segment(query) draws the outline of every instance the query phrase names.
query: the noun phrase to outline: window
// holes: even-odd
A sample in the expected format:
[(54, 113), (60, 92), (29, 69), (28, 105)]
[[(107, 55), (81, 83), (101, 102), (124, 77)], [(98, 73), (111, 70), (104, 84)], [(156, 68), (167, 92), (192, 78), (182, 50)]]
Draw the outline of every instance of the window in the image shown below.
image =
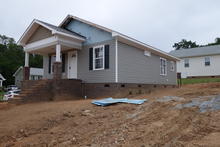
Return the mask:
[(167, 73), (167, 60), (163, 58), (160, 58), (160, 75), (166, 75)]
[(210, 66), (210, 57), (205, 57), (205, 66)]
[(104, 45), (100, 46), (98, 46), (93, 48), (93, 69), (96, 70), (103, 70), (104, 68)]
[(184, 59), (184, 67), (189, 67), (189, 59)]
[(174, 61), (170, 61), (170, 67), (171, 65), (170, 69), (171, 71), (175, 71), (175, 62)]

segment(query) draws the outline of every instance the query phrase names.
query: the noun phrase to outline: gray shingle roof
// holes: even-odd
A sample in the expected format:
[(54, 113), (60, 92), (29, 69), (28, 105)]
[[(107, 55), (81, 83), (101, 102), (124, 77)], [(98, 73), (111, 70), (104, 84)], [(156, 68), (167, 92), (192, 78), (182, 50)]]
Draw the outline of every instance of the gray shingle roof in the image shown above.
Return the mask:
[(182, 57), (191, 57), (200, 56), (215, 55), (220, 54), (220, 45), (213, 45), (215, 46), (210, 46), (202, 47), (187, 49), (174, 50), (169, 53), (170, 54), (177, 57), (181, 58)]
[(54, 30), (59, 31), (57, 32), (65, 33), (70, 35), (74, 35), (85, 39), (86, 37), (83, 36), (75, 32), (64, 29), (51, 24), (38, 20), (36, 21), (40, 21), (38, 22), (42, 23), (47, 26)]

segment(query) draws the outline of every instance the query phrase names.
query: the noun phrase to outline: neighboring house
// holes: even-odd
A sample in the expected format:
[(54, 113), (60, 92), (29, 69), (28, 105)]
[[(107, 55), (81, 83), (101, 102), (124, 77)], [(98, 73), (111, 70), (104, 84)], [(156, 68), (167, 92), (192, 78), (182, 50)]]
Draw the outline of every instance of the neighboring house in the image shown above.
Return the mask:
[(176, 85), (176, 63), (179, 59), (167, 53), (120, 33), (104, 27), (82, 19), (74, 16), (68, 15), (58, 27), (39, 20), (34, 20), (23, 34), (18, 43), (24, 47), (25, 55), (25, 66), (28, 72), (29, 60), (29, 54), (38, 54), (43, 56), (43, 68), (44, 70), (43, 79), (80, 79), (83, 83), (87, 83), (95, 85), (116, 84), (146, 84), (151, 85), (155, 84), (162, 85)]
[[(43, 69), (41, 68), (30, 68), (30, 71), (29, 80), (39, 80), (43, 78)], [(23, 81), (24, 77), (23, 78), (24, 74), (23, 67), (21, 67), (23, 66), (19, 67), (13, 75), (15, 78), (15, 85), (19, 87), (21, 87), (21, 82)]]
[(214, 46), (210, 46), (202, 47), (187, 49), (174, 50), (170, 52), (170, 54), (177, 57), (181, 59), (178, 63), (177, 61), (177, 72), (180, 72), (182, 76), (182, 78), (193, 77), (213, 77), (220, 76), (220, 45), (216, 45)]
[(1, 75), (3, 74), (0, 74), (0, 87), (4, 86), (3, 85), (3, 81), (7, 80)]

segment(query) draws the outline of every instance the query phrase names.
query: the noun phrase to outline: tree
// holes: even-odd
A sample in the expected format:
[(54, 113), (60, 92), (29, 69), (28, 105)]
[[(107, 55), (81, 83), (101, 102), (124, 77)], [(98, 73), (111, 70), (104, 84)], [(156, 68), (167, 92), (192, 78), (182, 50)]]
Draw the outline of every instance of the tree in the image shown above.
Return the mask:
[(206, 46), (219, 45), (220, 43), (220, 38), (216, 37), (218, 38), (216, 38), (214, 43), (209, 43), (206, 45), (204, 46)]
[(178, 50), (182, 48), (185, 49), (198, 47), (200, 46), (195, 43), (197, 42), (187, 41), (186, 39), (182, 39), (180, 42), (176, 43), (174, 43), (173, 48), (174, 46), (175, 50)]
[[(5, 86), (8, 85), (14, 84), (14, 79), (13, 75), (14, 73), (19, 67), (24, 65), (24, 60), (25, 56), (24, 54), (23, 47), (16, 44), (13, 38), (8, 38), (7, 36), (1, 35), (0, 34), (0, 39), (4, 41), (0, 42), (0, 72), (6, 79), (6, 81), (4, 83)], [(37, 67), (42, 68), (43, 62), (42, 56), (38, 55), (30, 55), (30, 61), (29, 59), (30, 65), (30, 67)]]

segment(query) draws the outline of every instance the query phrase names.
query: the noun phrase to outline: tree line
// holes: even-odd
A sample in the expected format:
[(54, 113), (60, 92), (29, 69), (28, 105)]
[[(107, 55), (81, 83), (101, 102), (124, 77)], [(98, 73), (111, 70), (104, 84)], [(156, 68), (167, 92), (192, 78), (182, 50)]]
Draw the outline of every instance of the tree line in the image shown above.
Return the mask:
[[(14, 39), (6, 36), (4, 35), (0, 35), (0, 72), (6, 80), (7, 81), (3, 82), (4, 86), (14, 84), (14, 79), (13, 75), (15, 72), (19, 67), (24, 65), (25, 54), (22, 46), (17, 45)], [(35, 67), (42, 68), (43, 62), (42, 56), (38, 55), (30, 55), (29, 63), (30, 67)]]
[(205, 45), (200, 45), (195, 42), (194, 42), (190, 40), (189, 41), (185, 39), (183, 39), (179, 42), (178, 43), (174, 43), (173, 47), (175, 50), (184, 49), (194, 48), (198, 47), (211, 46), (216, 45), (220, 45), (220, 38), (216, 38), (213, 43), (209, 43)]

